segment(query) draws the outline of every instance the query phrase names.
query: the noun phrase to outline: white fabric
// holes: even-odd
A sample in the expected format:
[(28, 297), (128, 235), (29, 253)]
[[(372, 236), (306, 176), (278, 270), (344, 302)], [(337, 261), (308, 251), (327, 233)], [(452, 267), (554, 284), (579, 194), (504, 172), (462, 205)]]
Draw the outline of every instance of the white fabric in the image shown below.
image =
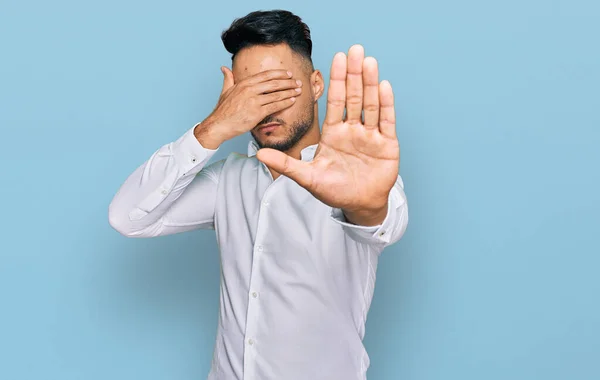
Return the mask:
[[(202, 228), (215, 230), (221, 258), (220, 309), (217, 335), (211, 371), (207, 377), (211, 380), (342, 380), (365, 379), (369, 358), (362, 343), (367, 313), (373, 296), (378, 258), (385, 247), (399, 240), (406, 228), (408, 220), (407, 204), (400, 175), (390, 194), (386, 219), (380, 226), (356, 226), (345, 221), (342, 211), (325, 205), (285, 175), (273, 180), (266, 166), (255, 158), (257, 147), (253, 140), (249, 145), (248, 156), (232, 153), (226, 159), (207, 166), (208, 161), (216, 151), (203, 148), (195, 137), (191, 128), (179, 139), (162, 147), (132, 173), (116, 194), (109, 208), (109, 219), (112, 226), (126, 237), (150, 237), (177, 233)], [(302, 149), (302, 160), (312, 161), (317, 144)]]

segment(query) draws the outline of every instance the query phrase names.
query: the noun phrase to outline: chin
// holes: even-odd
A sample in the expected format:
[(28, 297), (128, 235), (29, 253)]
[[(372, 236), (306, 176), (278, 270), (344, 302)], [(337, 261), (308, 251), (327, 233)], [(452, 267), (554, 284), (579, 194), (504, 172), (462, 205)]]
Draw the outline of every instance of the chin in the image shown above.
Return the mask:
[(268, 132), (264, 133), (258, 132), (253, 132), (252, 135), (257, 143), (259, 143), (259, 145), (269, 145), (276, 144), (282, 142), (286, 140), (286, 136), (282, 136), (278, 133), (274, 131), (272, 132)]
[(265, 148), (278, 149), (278, 147), (281, 143), (286, 141), (284, 139), (270, 138), (262, 138), (257, 141), (258, 144), (260, 148)]

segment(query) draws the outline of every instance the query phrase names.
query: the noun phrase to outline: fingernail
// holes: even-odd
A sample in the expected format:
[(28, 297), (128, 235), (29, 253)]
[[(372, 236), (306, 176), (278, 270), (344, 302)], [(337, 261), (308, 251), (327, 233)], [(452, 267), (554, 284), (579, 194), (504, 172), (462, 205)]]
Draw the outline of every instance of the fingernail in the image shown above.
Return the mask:
[(300, 80), (296, 80), (297, 85), (300, 86), (302, 85), (302, 81)]
[(301, 88), (296, 88), (296, 90), (295, 88), (296, 92), (301, 92)]
[(292, 76), (292, 72), (288, 71), (287, 72), (288, 76), (291, 77)]
[(296, 98), (295, 97), (291, 97), (290, 99), (292, 102), (296, 100)]

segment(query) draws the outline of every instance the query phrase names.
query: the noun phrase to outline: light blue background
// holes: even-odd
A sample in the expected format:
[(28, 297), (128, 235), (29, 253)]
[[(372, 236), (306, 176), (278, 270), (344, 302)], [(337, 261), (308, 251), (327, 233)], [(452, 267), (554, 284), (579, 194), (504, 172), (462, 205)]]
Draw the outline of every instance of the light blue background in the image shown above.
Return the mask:
[[(148, 240), (125, 239), (108, 226), (107, 205), (126, 176), (160, 146), (175, 139), (213, 109), (221, 84), (219, 65), (230, 63), (218, 37), (234, 18), (256, 9), (288, 8), (303, 17), (313, 31), (315, 64), (327, 75), (333, 54), (359, 42), (380, 62), (381, 78), (390, 80), (396, 92), (402, 170), (412, 217), (405, 238), (383, 254), (365, 341), (371, 356), (370, 380), (532, 380), (600, 380), (600, 221), (600, 169), (600, 6), (595, 1), (439, 1), (298, 2), (186, 1), (3, 1), (0, 6), (1, 232), (0, 255), (0, 380), (42, 379), (85, 380), (114, 379), (177, 380), (206, 378), (212, 353), (218, 306), (218, 253), (212, 230)], [(225, 144), (215, 159), (221, 159), (231, 150), (246, 152), (247, 134)]]

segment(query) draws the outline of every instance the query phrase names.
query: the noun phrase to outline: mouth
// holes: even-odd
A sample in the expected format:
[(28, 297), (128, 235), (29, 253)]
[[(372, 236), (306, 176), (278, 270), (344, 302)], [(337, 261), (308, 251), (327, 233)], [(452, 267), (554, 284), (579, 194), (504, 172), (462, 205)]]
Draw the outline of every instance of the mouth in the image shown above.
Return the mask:
[(280, 124), (278, 123), (268, 123), (270, 124), (266, 124), (259, 127), (258, 130), (260, 132), (266, 133), (267, 132), (271, 132), (280, 127)]

